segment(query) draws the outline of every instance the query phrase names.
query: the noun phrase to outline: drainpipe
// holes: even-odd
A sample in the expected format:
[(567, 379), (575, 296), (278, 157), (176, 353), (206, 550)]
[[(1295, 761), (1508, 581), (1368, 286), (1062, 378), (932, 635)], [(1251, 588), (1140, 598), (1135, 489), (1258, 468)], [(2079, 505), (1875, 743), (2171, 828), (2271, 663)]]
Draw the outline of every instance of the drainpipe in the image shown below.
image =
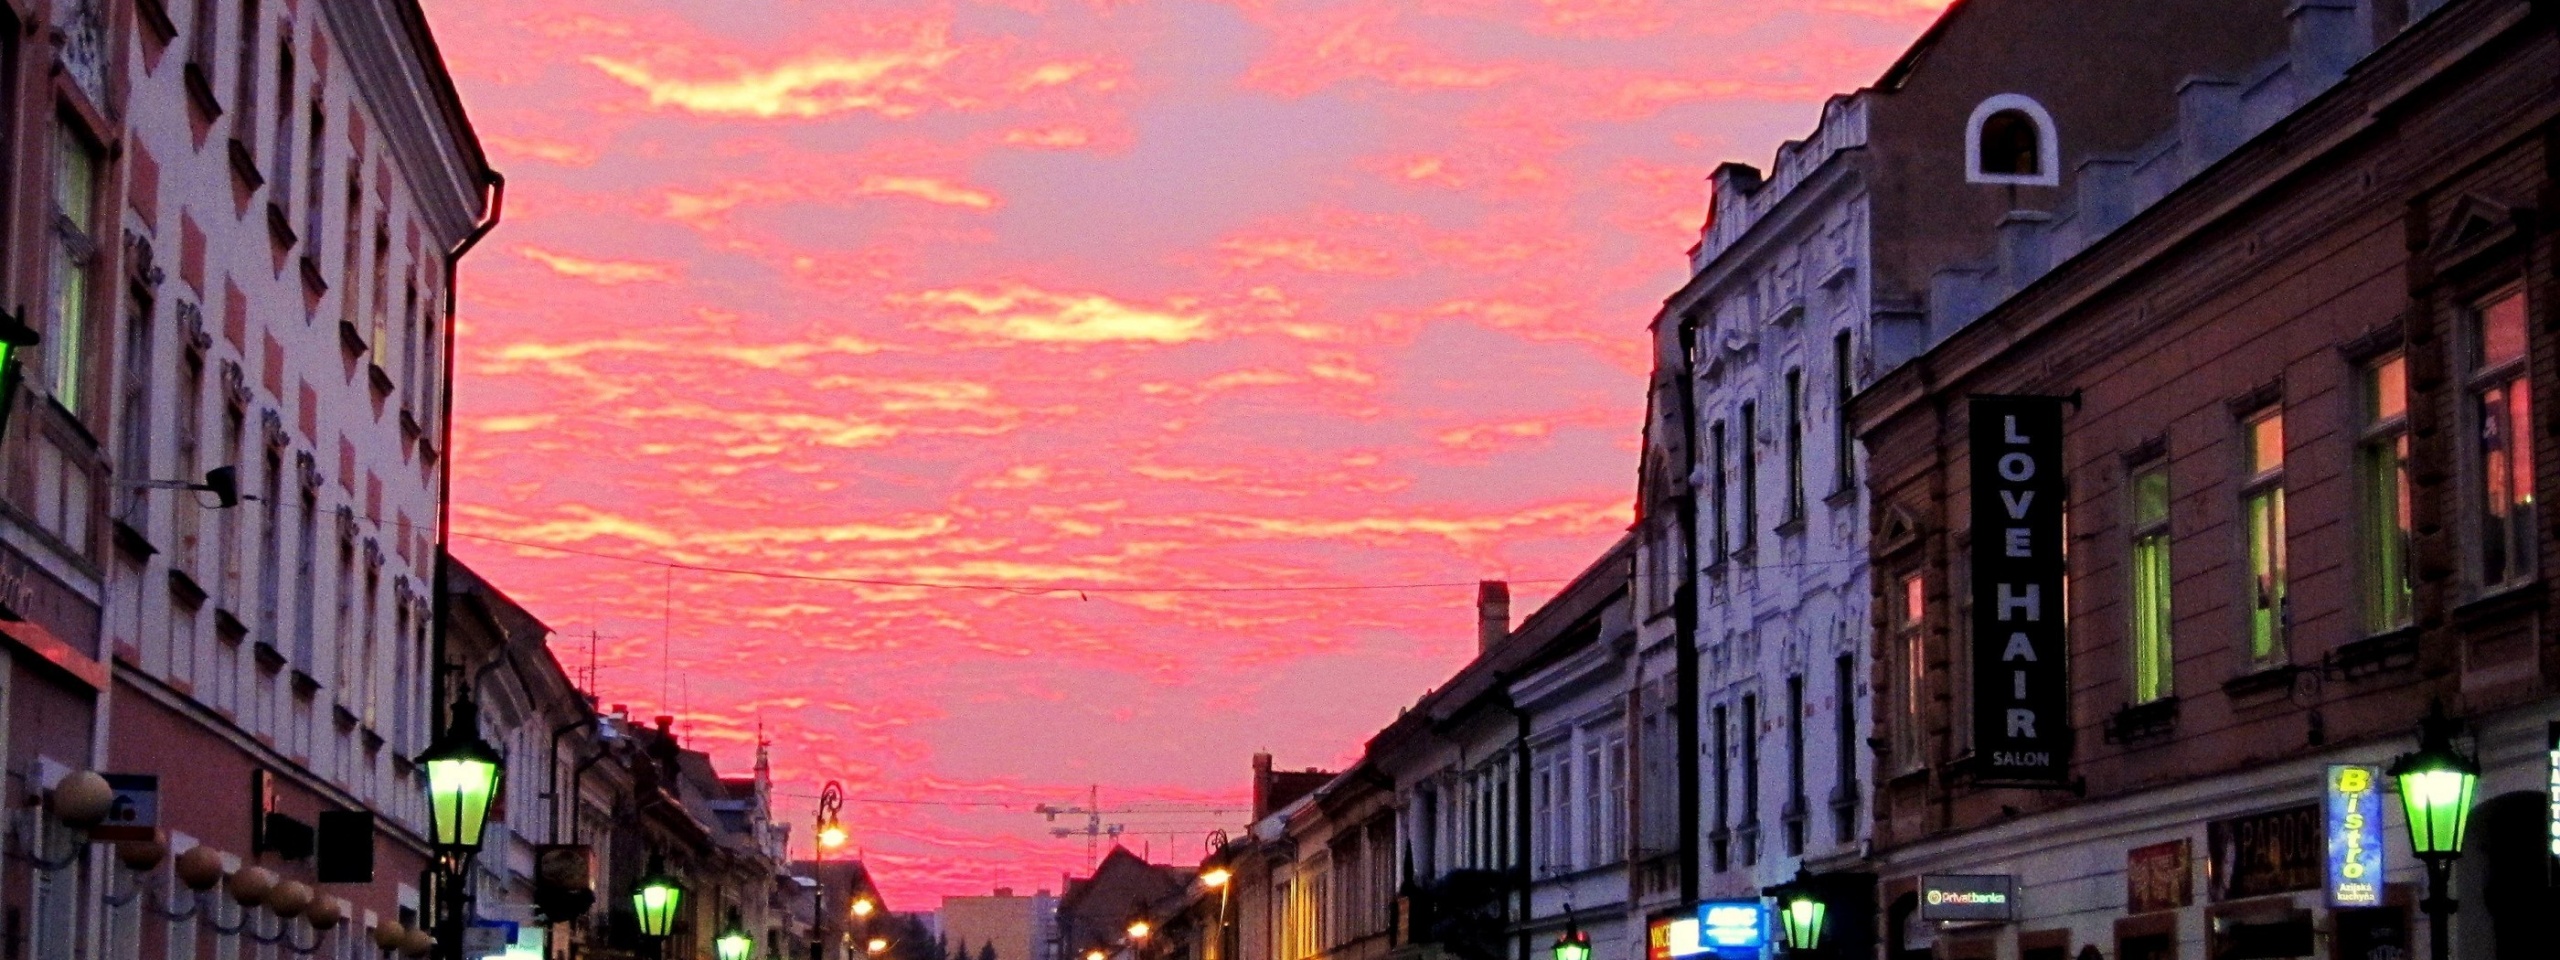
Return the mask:
[(1697, 634), (1702, 615), (1702, 598), (1696, 584), (1700, 569), (1697, 497), (1700, 465), (1695, 391), (1694, 350), (1697, 331), (1694, 322), (1684, 317), (1679, 322), (1678, 392), (1683, 440), (1686, 495), (1675, 498), (1685, 568), (1679, 571), (1674, 601), (1676, 643), (1674, 710), (1677, 758), (1679, 835), (1678, 840), (1681, 906), (1695, 905), (1700, 896), (1700, 712), (1697, 694), (1700, 680)]
[[(449, 608), (447, 567), (450, 561), (452, 475), (455, 459), (453, 444), (454, 403), (453, 392), (457, 369), (458, 263), (502, 220), (506, 181), (503, 175), (491, 169), (484, 184), (486, 205), (483, 217), (444, 258), (445, 313), (439, 435), (443, 467), (439, 475), (436, 532), (436, 567), (432, 574), (433, 594), (431, 601), (431, 659), (433, 674), (440, 679), (444, 675), (448, 650), (447, 623)], [(447, 723), (445, 699), (440, 690), (431, 699), (431, 731), (441, 730)]]
[(1531, 789), (1529, 776), (1531, 723), (1529, 714), (1518, 707), (1511, 693), (1509, 678), (1497, 675), (1497, 681), (1501, 686), (1499, 705), (1515, 719), (1513, 784), (1514, 794), (1514, 854), (1518, 858), (1517, 873), (1519, 884), (1518, 960), (1532, 960), (1532, 941), (1534, 858), (1531, 852), (1532, 835), (1530, 820)]

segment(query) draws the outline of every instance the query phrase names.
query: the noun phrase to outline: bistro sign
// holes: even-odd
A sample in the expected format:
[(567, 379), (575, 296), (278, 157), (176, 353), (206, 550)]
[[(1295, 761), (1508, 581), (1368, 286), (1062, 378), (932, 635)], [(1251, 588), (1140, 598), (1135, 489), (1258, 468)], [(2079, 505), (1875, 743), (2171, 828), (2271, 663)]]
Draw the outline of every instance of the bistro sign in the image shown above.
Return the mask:
[(2357, 908), (2381, 906), (2384, 871), (2381, 826), (2380, 772), (2366, 765), (2331, 765), (2326, 770), (2327, 852), (2325, 887), (2328, 904), (2334, 908)]
[(1981, 783), (2054, 785), (2068, 782), (2073, 733), (2068, 715), (2068, 677), (2065, 671), (2062, 398), (1978, 395), (1970, 399), (1970, 474), (1972, 534), (1974, 727)]

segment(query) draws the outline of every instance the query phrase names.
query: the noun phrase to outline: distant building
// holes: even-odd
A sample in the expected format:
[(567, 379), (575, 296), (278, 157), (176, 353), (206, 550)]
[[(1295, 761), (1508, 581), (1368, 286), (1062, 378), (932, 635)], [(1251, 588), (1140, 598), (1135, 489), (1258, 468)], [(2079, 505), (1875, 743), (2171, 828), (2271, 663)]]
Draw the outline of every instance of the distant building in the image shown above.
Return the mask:
[(1058, 899), (1045, 889), (1029, 896), (1017, 896), (1011, 888), (998, 888), (989, 896), (944, 897), (939, 913), (941, 938), (957, 960), (1027, 960), (1053, 960), (1056, 954), (1052, 941)]
[(1191, 868), (1148, 863), (1124, 847), (1115, 845), (1088, 877), (1069, 880), (1057, 906), (1056, 956), (1078, 959), (1094, 949), (1115, 950), (1126, 937), (1129, 922), (1147, 914), (1152, 907), (1185, 889), (1194, 877)]

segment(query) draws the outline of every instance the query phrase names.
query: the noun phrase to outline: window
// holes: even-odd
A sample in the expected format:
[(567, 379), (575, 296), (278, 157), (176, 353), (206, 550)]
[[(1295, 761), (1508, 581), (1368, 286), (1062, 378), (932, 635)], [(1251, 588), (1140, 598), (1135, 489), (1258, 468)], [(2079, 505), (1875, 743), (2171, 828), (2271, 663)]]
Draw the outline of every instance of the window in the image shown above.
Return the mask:
[(1745, 866), (1756, 864), (1758, 858), (1756, 838), (1759, 791), (1758, 749), (1760, 730), (1756, 694), (1743, 694), (1740, 707), (1740, 720), (1742, 731), (1740, 764), (1742, 820), (1741, 833), (1743, 837), (1741, 860)]
[(269, 199), (279, 211), (287, 210), (294, 199), (293, 177), (295, 172), (293, 160), (295, 104), (296, 59), (289, 36), (280, 38), (277, 56), (277, 78), (275, 124), (272, 136), (272, 171), (273, 189)]
[(2130, 643), (2132, 681), (2130, 699), (2133, 704), (2149, 703), (2173, 695), (2175, 657), (2172, 637), (2171, 490), (2166, 464), (2157, 460), (2137, 467), (2130, 477), (2131, 536)]
[(2268, 410), (2244, 419), (2242, 426), (2245, 468), (2242, 515), (2246, 525), (2250, 659), (2252, 668), (2266, 668), (2287, 660), (2286, 528), (2283, 480), (2284, 458), (2283, 418), (2280, 411)]
[(1713, 807), (1715, 820), (1711, 826), (1711, 868), (1718, 873), (1730, 868), (1727, 836), (1732, 821), (1730, 799), (1731, 753), (1728, 706), (1718, 704), (1712, 712)]
[(316, 487), (304, 485), (298, 503), (295, 584), (293, 599), (295, 626), (292, 653), (295, 667), (316, 678), (320, 669), (316, 663), (316, 642), (314, 616), (317, 607), (316, 586), (318, 543), (317, 533), (319, 506)]
[[(179, 361), (173, 430), (176, 476), (180, 478), (200, 477), (206, 469), (200, 450), (202, 399), (205, 387), (203, 358), (189, 349)], [(194, 498), (179, 498), (173, 510), (175, 533), (171, 564), (192, 578), (204, 576), (198, 567), (203, 508)]]
[(208, 96), (212, 88), (214, 55), (218, 48), (219, 0), (197, 0), (191, 20), (188, 59), (189, 66), (200, 76)]
[(1921, 767), (1926, 702), (1925, 581), (1918, 573), (1900, 576), (1887, 596), (1891, 616), (1889, 622), (1894, 634), (1901, 671), (1897, 702), (1898, 710), (1892, 742), (1896, 768), (1907, 772)]
[(1788, 814), (1785, 818), (1785, 838), (1788, 856), (1799, 856), (1803, 853), (1806, 841), (1805, 809), (1807, 805), (1806, 799), (1805, 732), (1804, 721), (1805, 705), (1805, 679), (1800, 673), (1787, 678), (1787, 769), (1789, 781)]
[(1801, 370), (1790, 370), (1785, 375), (1786, 397), (1785, 425), (1786, 481), (1784, 519), (1789, 521), (1802, 520), (1805, 508), (1805, 456), (1803, 374)]
[(99, 248), (96, 198), (100, 175), (98, 151), (85, 134), (66, 121), (57, 124), (56, 200), (53, 252), (54, 311), (51, 329), (43, 332), (48, 387), (57, 403), (76, 414), (81, 412), (87, 352), (88, 320), (92, 313)]
[(373, 352), (373, 365), (387, 375), (394, 369), (395, 359), (391, 354), (393, 346), (387, 338), (388, 326), (387, 310), (391, 245), (387, 213), (378, 218), (375, 228), (371, 265), (370, 291), (372, 299), (369, 343)]
[(1584, 755), (1583, 788), (1588, 809), (1584, 819), (1585, 863), (1594, 866), (1616, 861), (1615, 851), (1609, 848), (1606, 835), (1607, 824), (1605, 790), (1604, 761), (1605, 741), (1595, 735)]
[(1611, 738), (1606, 752), (1607, 766), (1605, 774), (1607, 787), (1606, 804), (1606, 815), (1607, 824), (1605, 854), (1608, 862), (1616, 862), (1623, 858), (1627, 846), (1628, 790), (1628, 753), (1626, 737), (1622, 734)]
[(1539, 868), (1547, 873), (1561, 869), (1561, 860), (1554, 855), (1552, 838), (1557, 834), (1555, 827), (1556, 805), (1552, 770), (1541, 764), (1534, 774), (1533, 821), (1537, 835), (1544, 840), (1536, 845), (1541, 854), (1537, 858)]
[(2361, 434), (2356, 458), (2361, 590), (2365, 631), (2371, 636), (2411, 625), (2414, 595), (2409, 558), (2413, 530), (2408, 470), (2406, 358), (2396, 354), (2371, 363), (2362, 370), (2359, 400)]
[(1856, 764), (1857, 748), (1855, 654), (1842, 654), (1835, 662), (1835, 786), (1832, 796), (1835, 819), (1835, 841), (1844, 845), (1856, 837)]
[(1719, 419), (1710, 427), (1709, 494), (1712, 503), (1711, 546), (1710, 554), (1717, 563), (1731, 550), (1728, 479), (1726, 469), (1728, 452), (1727, 429), (1725, 422)]
[(258, 0), (242, 0), (239, 19), (241, 29), (235, 83), (233, 141), (244, 151), (253, 147), (257, 126), (254, 113), (262, 24)]
[(310, 103), (305, 155), (303, 230), (302, 239), (304, 254), (316, 269), (319, 254), (318, 244), (323, 220), (326, 116), (321, 103), (316, 97)]
[(363, 330), (366, 326), (359, 321), (360, 299), (358, 281), (361, 276), (363, 223), (365, 205), (361, 170), (362, 154), (359, 150), (349, 157), (346, 175), (346, 205), (344, 218), (339, 303), (341, 320), (347, 330)]
[(1855, 389), (1851, 333), (1844, 331), (1836, 335), (1833, 346), (1833, 360), (1835, 379), (1834, 438), (1835, 492), (1847, 492), (1856, 485), (1856, 443), (1849, 413)]
[(2493, 297), (2473, 310), (2470, 373), (2467, 395), (2474, 440), (2469, 465), (2477, 473), (2472, 495), (2477, 534), (2472, 562), (2476, 586), (2483, 592), (2518, 585), (2530, 579), (2533, 561), (2534, 476), (2529, 438), (2530, 390), (2526, 367), (2525, 300), (2519, 288)]
[(279, 452), (271, 447), (264, 458), (264, 484), (261, 501), (257, 506), (261, 520), (258, 562), (258, 590), (259, 602), (256, 641), (281, 648), (280, 639), (283, 540), (281, 527), (283, 466)]
[[(215, 552), (221, 575), (215, 593), (217, 604), (226, 609), (237, 610), (243, 594), (241, 552), (246, 544), (241, 532), (241, 515), (250, 509), (246, 505), (237, 508), (218, 510)], [(228, 465), (240, 462), (245, 442), (245, 411), (237, 405), (226, 405), (220, 463)]]
[(1968, 121), (1967, 158), (1967, 180), (1972, 183), (2051, 186), (2059, 183), (2059, 157), (2055, 125), (2048, 111), (2034, 99), (2016, 94), (2002, 94), (1987, 99), (1977, 106)]
[(1737, 550), (1749, 551), (1756, 541), (1758, 477), (1756, 453), (1756, 405), (1747, 401), (1739, 407), (1739, 496), (1737, 505), (1739, 526)]
[[(151, 402), (153, 335), (155, 302), (147, 287), (131, 284), (122, 349), (123, 382), (119, 384), (118, 437), (118, 471), (130, 481), (148, 479), (153, 475), (151, 449), (154, 432), (150, 420), (153, 410)], [(130, 482), (123, 486), (118, 518), (129, 527), (139, 531), (148, 527), (149, 489)]]
[(1577, 834), (1575, 822), (1577, 815), (1587, 818), (1590, 811), (1576, 811), (1574, 786), (1574, 754), (1569, 740), (1559, 744), (1558, 754), (1552, 765), (1556, 813), (1551, 832), (1552, 857), (1559, 868), (1569, 870), (1577, 867), (1573, 847), (1573, 839)]

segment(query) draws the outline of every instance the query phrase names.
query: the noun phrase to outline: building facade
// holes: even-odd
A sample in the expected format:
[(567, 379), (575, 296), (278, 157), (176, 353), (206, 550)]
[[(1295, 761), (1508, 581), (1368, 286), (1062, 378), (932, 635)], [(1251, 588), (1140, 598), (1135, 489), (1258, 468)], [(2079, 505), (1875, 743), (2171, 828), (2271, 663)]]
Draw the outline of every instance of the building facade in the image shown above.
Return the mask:
[[(2420, 720), (2439, 706), (2466, 726), (2459, 744), (2484, 766), (2468, 851), (2454, 872), (2454, 956), (2482, 960), (2547, 955), (2555, 936), (2548, 866), (2548, 721), (2560, 715), (2548, 594), (2554, 520), (2535, 509), (2532, 478), (2560, 464), (2528, 399), (2555, 384), (2553, 241), (2530, 214), (2560, 199), (2560, 20), (2547, 3), (2455, 0), (2439, 4), (2298, 4), (2290, 59), (2204, 101), (2153, 154), (2081, 173), (2068, 217), (2017, 231), (2018, 249), (2047, 251), (2057, 264), (1874, 385), (1850, 409), (1871, 458), (1877, 687), (1885, 692), (1874, 824), (1889, 958), (2403, 957), (2424, 946), (2421, 882), (2396, 802), (2382, 801), (2363, 829), (2330, 820), (2328, 805), (2380, 794), (2366, 778), (2413, 748)], [(2065, 648), (1994, 646), (2042, 601), (1986, 578), (1982, 499), (2019, 477), (1976, 448), (1978, 437), (2033, 450), (2062, 472), (2057, 552)], [(1996, 742), (2019, 734), (2014, 713), (1984, 711), (2028, 684), (2042, 653), (2067, 652), (2054, 674), (2068, 775), (2038, 790), (1996, 776)], [(2007, 916), (1950, 924), (1932, 895), (1954, 876), (2004, 894)], [(2039, 420), (1975, 423), (1980, 396), (2030, 397), (2059, 419), (2005, 435), (1979, 431)], [(2380, 859), (2379, 878), (2331, 866), (2328, 851), (2347, 836)], [(2093, 240), (2066, 221), (2112, 215), (2118, 223)]]
[(2064, 203), (2063, 175), (2138, 149), (2181, 116), (2179, 83), (2245, 75), (2288, 46), (2287, 4), (2272, 2), (1970, 2), (1954, 4), (1873, 86), (1830, 100), (1812, 136), (1783, 145), (1769, 171), (1728, 163), (1713, 174), (1709, 222), (1691, 255), (1693, 274), (1653, 322), (1657, 349), (1639, 494), (1639, 582), (1644, 682), (1638, 687), (1641, 825), (1636, 897), (1649, 922), (1693, 917), (1703, 903), (1761, 900), (1764, 890), (1807, 872), (1836, 905), (1832, 934), (1852, 952), (1874, 942), (1874, 878), (1867, 852), (1878, 753), (1868, 747), (1876, 716), (1863, 452), (1847, 416), (1850, 399), (1893, 366), (1970, 321), (1997, 292), (1986, 278), (2031, 279), (2045, 267), (2013, 238), (2022, 228), (2049, 222)]

